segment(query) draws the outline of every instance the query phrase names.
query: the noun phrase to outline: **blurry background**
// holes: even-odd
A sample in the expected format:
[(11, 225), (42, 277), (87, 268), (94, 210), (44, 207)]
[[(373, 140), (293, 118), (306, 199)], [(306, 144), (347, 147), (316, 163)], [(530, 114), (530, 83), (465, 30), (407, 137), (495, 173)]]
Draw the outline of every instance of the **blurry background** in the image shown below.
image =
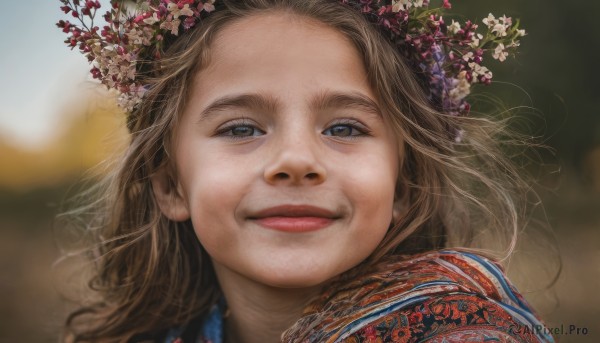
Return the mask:
[[(53, 240), (54, 219), (66, 197), (74, 195), (90, 168), (119, 151), (125, 137), (124, 118), (97, 85), (89, 81), (87, 61), (77, 52), (71, 52), (62, 42), (66, 36), (53, 24), (63, 18), (59, 1), (15, 1), (0, 14), (0, 175), (0, 342), (54, 342), (68, 306), (57, 291), (57, 284), (65, 283), (52, 267), (59, 254)], [(544, 201), (547, 218), (553, 229), (563, 262), (562, 273), (550, 291), (529, 293), (526, 285), (517, 284), (551, 327), (574, 326), (587, 329), (587, 335), (556, 335), (560, 342), (600, 342), (600, 182), (600, 69), (600, 34), (595, 15), (600, 12), (600, 2), (573, 0), (566, 3), (559, 0), (453, 0), (454, 10), (480, 22), (490, 12), (521, 18), (528, 35), (523, 39), (519, 58), (502, 65), (491, 65), (496, 83), (492, 91), (507, 100), (509, 106), (531, 106), (538, 111), (528, 111), (533, 134), (542, 134), (555, 153), (543, 152), (544, 168), (531, 170), (540, 175), (539, 192)]]

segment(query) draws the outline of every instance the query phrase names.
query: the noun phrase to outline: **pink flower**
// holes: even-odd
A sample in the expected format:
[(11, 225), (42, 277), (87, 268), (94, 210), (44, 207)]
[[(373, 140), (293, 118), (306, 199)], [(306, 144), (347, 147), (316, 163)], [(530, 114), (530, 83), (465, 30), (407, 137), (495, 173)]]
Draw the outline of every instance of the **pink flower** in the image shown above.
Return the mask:
[(175, 20), (166, 21), (161, 24), (160, 27), (161, 29), (165, 29), (170, 31), (173, 35), (177, 36), (179, 32), (179, 26), (181, 22), (179, 19), (175, 19)]
[(215, 10), (215, 5), (214, 7), (215, 0), (207, 0), (207, 1), (203, 3), (201, 2), (199, 3), (198, 8), (199, 11), (203, 10), (210, 13), (211, 12)]
[[(518, 21), (514, 26), (511, 18), (504, 16), (497, 18), (490, 13), (482, 22), (488, 27), (478, 32), (478, 26), (468, 20), (462, 25), (454, 21), (448, 26), (444, 21), (445, 10), (451, 8), (451, 0), (443, 0), (441, 5), (429, 9), (430, 0), (395, 0), (388, 2), (369, 0), (355, 0), (353, 5), (360, 11), (377, 18), (377, 25), (391, 36), (403, 55), (429, 79), (431, 90), (440, 96), (440, 107), (450, 114), (463, 114), (469, 111), (469, 105), (464, 99), (470, 92), (470, 85), (477, 83), (490, 84), (493, 73), (482, 65), (485, 52), (503, 62), (519, 44), (518, 38), (526, 34), (524, 30), (518, 28)], [(118, 1), (111, 1), (112, 9), (103, 15), (106, 25), (101, 30), (93, 25), (95, 12), (100, 6), (99, 0), (61, 0), (63, 6), (59, 7), (64, 13), (77, 18), (82, 25), (78, 26), (62, 19), (55, 25), (68, 35), (65, 43), (73, 49), (77, 47), (94, 66), (91, 70), (92, 76), (108, 87), (121, 93), (120, 102), (127, 111), (131, 110), (141, 101), (144, 91), (144, 86), (136, 82), (136, 64), (138, 60), (159, 59), (162, 53), (165, 31), (176, 36), (194, 27), (200, 21), (202, 10), (205, 14), (215, 11), (215, 0), (140, 0), (138, 10), (123, 16)], [(341, 4), (348, 5), (349, 0), (338, 0)]]

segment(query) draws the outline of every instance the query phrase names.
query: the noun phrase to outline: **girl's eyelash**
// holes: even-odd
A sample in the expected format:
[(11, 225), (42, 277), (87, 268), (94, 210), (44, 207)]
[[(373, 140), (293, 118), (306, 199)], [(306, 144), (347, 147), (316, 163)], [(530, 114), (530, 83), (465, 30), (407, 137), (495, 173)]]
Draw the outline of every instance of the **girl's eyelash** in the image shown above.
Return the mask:
[(217, 131), (217, 135), (227, 137), (225, 138), (236, 140), (247, 138), (252, 136), (238, 136), (229, 134), (225, 134), (227, 133), (238, 127), (248, 127), (253, 129), (254, 130), (258, 130), (255, 125), (254, 125), (249, 121), (245, 119), (240, 119), (242, 120), (235, 120), (225, 126)]
[(350, 134), (349, 136), (337, 137), (340, 138), (350, 140), (355, 140), (359, 138), (359, 137), (370, 136), (371, 130), (366, 126), (357, 120), (353, 119), (343, 119), (334, 123), (327, 128), (324, 132), (328, 131), (337, 126), (345, 126), (349, 127), (354, 130), (358, 131), (360, 133), (354, 135)]
[[(357, 120), (353, 119), (343, 119), (339, 121), (334, 123), (327, 128), (324, 132), (331, 130), (334, 126), (347, 126), (359, 132), (359, 134), (346, 136), (340, 138), (354, 140), (359, 137), (371, 135), (371, 130), (363, 124)], [(249, 120), (244, 119), (233, 121), (217, 131), (217, 135), (225, 137), (231, 139), (235, 140), (244, 139), (253, 136), (238, 136), (230, 134), (226, 134), (236, 128), (241, 127), (245, 127), (252, 128), (252, 130), (256, 130), (261, 131), (254, 125)]]

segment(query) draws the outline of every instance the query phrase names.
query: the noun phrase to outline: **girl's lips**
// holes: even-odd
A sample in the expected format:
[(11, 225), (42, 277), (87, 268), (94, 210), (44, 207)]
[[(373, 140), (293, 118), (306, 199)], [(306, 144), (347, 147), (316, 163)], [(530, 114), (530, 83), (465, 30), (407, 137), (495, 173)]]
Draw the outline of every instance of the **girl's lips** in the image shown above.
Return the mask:
[(336, 220), (336, 219), (320, 217), (293, 217), (276, 216), (272, 217), (266, 217), (253, 219), (258, 223), (264, 227), (276, 230), (288, 232), (306, 232), (318, 230), (327, 227)]
[(321, 217), (325, 218), (336, 219), (337, 214), (325, 208), (304, 204), (306, 205), (300, 205), (285, 204), (273, 207), (267, 208), (257, 212), (252, 212), (249, 218), (252, 219), (271, 217)]

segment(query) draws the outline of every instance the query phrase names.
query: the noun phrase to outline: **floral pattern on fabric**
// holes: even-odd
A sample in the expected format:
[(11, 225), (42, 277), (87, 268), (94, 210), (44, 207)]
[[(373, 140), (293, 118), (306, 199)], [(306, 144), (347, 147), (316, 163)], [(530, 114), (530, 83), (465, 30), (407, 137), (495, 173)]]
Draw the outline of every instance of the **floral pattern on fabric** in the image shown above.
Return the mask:
[(479, 342), (488, 341), (511, 342), (554, 342), (552, 337), (530, 329), (542, 325), (523, 298), (507, 280), (500, 266), (480, 256), (465, 252), (446, 250), (413, 256), (395, 256), (383, 261), (361, 275), (341, 278), (333, 283), (321, 297), (307, 307), (301, 319), (284, 334), (282, 342), (306, 343), (321, 342)]
[[(429, 343), (492, 342), (519, 343), (523, 342), (552, 343), (554, 339), (543, 330), (531, 330), (543, 325), (523, 298), (508, 281), (499, 265), (475, 254), (450, 250), (444, 250), (413, 256), (393, 256), (370, 268), (368, 272), (349, 273), (339, 277), (328, 286), (323, 294), (308, 306), (296, 324), (283, 333), (281, 341), (287, 343), (321, 343), (346, 342), (351, 343), (420, 342)], [(221, 315), (225, 303), (221, 301), (198, 331), (196, 343), (222, 343), (223, 323)], [(169, 343), (181, 339), (174, 335), (170, 335)]]

